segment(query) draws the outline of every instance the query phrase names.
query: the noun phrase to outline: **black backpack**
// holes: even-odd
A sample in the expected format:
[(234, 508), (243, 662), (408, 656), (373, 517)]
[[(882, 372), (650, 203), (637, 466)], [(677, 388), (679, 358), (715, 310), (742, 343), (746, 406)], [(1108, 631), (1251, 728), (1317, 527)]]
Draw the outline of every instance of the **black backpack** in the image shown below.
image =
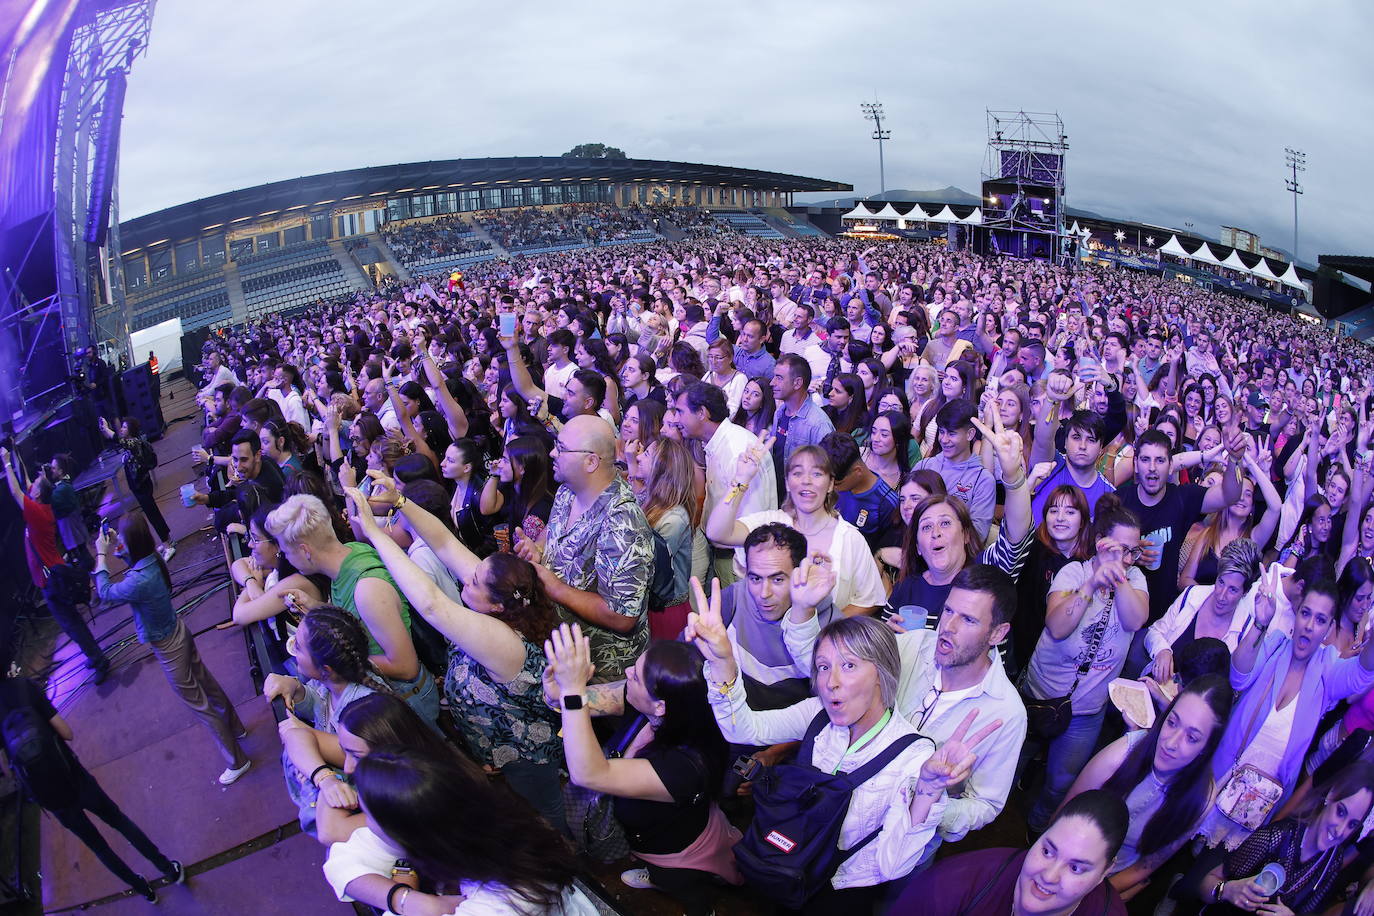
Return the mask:
[(733, 853), (749, 886), (785, 908), (798, 909), (829, 884), (838, 868), (881, 833), (881, 824), (849, 850), (839, 849), (841, 831), (854, 789), (877, 774), (918, 739), (931, 740), (913, 733), (900, 737), (869, 762), (850, 773), (825, 774), (810, 763), (815, 739), (830, 720), (823, 709), (808, 726), (795, 762), (766, 767), (753, 781), (754, 818)]
[(0, 735), (10, 764), (35, 801), (42, 804), (50, 793), (44, 789), (57, 780), (71, 777), (70, 762), (51, 727), (32, 706), (22, 705), (10, 710), (0, 722)]

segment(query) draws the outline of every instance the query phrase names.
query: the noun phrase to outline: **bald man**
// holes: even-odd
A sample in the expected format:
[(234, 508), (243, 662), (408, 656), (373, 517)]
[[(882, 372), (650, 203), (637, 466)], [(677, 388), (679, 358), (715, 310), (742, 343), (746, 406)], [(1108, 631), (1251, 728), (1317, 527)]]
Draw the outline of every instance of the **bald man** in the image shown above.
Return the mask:
[(526, 538), (522, 529), (516, 529), (515, 552), (534, 564), (550, 597), (560, 605), (566, 618), (580, 623), (589, 637), (597, 682), (621, 679), (648, 644), (646, 601), (653, 565), (654, 551), (651, 529), (631, 490), (615, 469), (615, 432), (601, 417), (583, 415), (570, 418), (558, 435), (553, 455), (555, 477), (562, 485), (556, 494), (542, 545)]

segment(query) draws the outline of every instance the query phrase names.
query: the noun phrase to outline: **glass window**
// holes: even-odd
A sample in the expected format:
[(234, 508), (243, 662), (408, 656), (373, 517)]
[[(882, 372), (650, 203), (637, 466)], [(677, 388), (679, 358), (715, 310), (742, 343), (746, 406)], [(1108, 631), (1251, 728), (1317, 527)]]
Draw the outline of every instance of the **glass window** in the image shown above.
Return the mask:
[(484, 188), (481, 192), (482, 209), (498, 209), (502, 206), (501, 199), (501, 189), (497, 188)]
[(197, 270), (199, 266), (199, 247), (195, 241), (176, 244), (175, 251), (175, 263), (177, 273), (189, 272)]
[(457, 195), (453, 192), (445, 192), (434, 195), (435, 209), (435, 213), (446, 214), (456, 212), (457, 208)]
[(125, 285), (127, 289), (138, 289), (148, 285), (147, 265), (142, 254), (130, 257), (124, 258), (123, 263), (125, 278)]
[(283, 244), (288, 246), (305, 242), (307, 238), (307, 231), (305, 225), (284, 229), (283, 238)]
[(206, 267), (222, 267), (226, 263), (225, 238), (221, 233), (213, 236), (202, 238), (200, 242), (202, 265)]
[(434, 200), (432, 195), (414, 195), (411, 200), (411, 213), (412, 217), (424, 217), (433, 215), (434, 211)]
[(387, 199), (387, 217), (388, 221), (409, 219), (411, 215), (411, 202), (409, 198)]
[(251, 255), (254, 250), (254, 243), (252, 239), (239, 239), (230, 243), (230, 255), (232, 259), (236, 261)]
[(461, 211), (468, 212), (481, 209), (481, 195), (479, 191), (475, 190), (464, 190), (459, 193), (460, 207)]
[(256, 238), (256, 250), (260, 252), (269, 250), (280, 247), (280, 241), (278, 233), (273, 232), (259, 235)]

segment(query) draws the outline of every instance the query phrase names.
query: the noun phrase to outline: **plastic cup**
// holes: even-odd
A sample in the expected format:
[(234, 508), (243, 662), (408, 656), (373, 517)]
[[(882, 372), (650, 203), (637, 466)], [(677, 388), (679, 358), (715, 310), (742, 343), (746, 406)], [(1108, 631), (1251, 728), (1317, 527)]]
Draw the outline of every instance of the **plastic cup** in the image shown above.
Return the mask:
[(501, 523), (494, 526), (494, 535), (497, 545), (498, 551), (504, 553), (510, 552), (511, 546), (511, 537), (509, 524), (505, 523)]
[(1255, 882), (1266, 896), (1272, 896), (1282, 887), (1286, 878), (1286, 871), (1280, 863), (1268, 863), (1256, 877)]
[(196, 505), (195, 496), (197, 491), (194, 484), (190, 483), (181, 486), (180, 489), (181, 498), (184, 506), (188, 507), (192, 507)]

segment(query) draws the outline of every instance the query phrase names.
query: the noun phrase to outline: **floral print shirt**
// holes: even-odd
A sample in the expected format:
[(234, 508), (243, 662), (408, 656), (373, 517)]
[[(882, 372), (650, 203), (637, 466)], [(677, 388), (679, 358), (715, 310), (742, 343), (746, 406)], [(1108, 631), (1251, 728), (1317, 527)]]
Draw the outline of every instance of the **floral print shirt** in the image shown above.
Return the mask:
[(559, 714), (546, 705), (543, 698), (542, 677), (547, 663), (542, 648), (522, 639), (525, 650), (524, 664), (514, 679), (504, 684), (497, 682), (486, 668), (458, 647), (451, 645), (449, 665), (444, 685), (450, 708), (472, 752), (483, 762), (499, 769), (519, 759), (535, 763), (558, 762), (562, 761), (562, 743), (558, 734)]

